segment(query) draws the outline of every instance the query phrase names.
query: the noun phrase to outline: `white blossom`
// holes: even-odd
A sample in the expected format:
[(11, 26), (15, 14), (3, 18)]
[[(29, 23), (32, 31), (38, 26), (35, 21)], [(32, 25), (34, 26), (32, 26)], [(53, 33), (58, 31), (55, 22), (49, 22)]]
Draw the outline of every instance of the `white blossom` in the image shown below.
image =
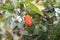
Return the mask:
[(55, 12), (60, 13), (60, 9), (59, 8), (55, 8)]
[(55, 8), (55, 13), (56, 11), (55, 15), (58, 16), (60, 15), (57, 14), (60, 14), (60, 9), (59, 8)]
[(16, 19), (19, 20), (17, 21), (21, 23), (22, 19), (20, 16), (16, 16)]

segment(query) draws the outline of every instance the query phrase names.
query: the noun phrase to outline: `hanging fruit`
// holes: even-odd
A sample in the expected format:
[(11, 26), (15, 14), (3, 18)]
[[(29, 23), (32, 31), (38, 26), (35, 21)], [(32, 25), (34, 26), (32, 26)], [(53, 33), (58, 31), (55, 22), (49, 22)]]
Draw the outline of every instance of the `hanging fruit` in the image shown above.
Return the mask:
[(0, 18), (4, 17), (3, 16), (0, 12)]
[(32, 19), (30, 15), (26, 15), (25, 18), (25, 22), (26, 26), (31, 26), (32, 24)]

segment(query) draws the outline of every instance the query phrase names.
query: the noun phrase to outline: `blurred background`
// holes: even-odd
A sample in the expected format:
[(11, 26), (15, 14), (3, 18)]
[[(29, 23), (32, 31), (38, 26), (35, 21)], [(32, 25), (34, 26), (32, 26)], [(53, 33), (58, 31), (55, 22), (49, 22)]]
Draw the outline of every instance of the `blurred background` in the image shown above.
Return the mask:
[(0, 0), (0, 40), (60, 40), (60, 0)]

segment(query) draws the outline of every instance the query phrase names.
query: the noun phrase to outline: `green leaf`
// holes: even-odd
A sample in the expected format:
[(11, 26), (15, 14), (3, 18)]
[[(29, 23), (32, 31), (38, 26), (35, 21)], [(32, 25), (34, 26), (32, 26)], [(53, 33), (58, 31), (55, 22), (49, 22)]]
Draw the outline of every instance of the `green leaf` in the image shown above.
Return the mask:
[(12, 5), (7, 5), (2, 8), (9, 10), (10, 10), (14, 8), (14, 6)]
[(41, 29), (40, 30), (39, 25), (36, 25), (34, 30), (33, 34), (38, 34)]
[(18, 2), (17, 5), (19, 8), (21, 5), (22, 4), (27, 4), (31, 2), (33, 0), (22, 0), (22, 2)]
[(2, 34), (2, 30), (1, 29), (0, 34)]
[(0, 22), (4, 22), (6, 20), (3, 16), (3, 18), (0, 18)]
[(24, 35), (28, 35), (28, 31), (26, 29), (24, 32)]
[(4, 15), (4, 18), (8, 18), (13, 15), (9, 12), (7, 10)]
[(30, 3), (29, 5), (28, 3), (28, 8), (29, 8), (33, 11), (43, 16), (42, 10), (41, 12), (35, 5), (34, 5)]
[(33, 0), (23, 0), (24, 3), (29, 3)]
[(45, 33), (47, 31), (47, 27), (45, 26), (43, 26), (42, 29)]

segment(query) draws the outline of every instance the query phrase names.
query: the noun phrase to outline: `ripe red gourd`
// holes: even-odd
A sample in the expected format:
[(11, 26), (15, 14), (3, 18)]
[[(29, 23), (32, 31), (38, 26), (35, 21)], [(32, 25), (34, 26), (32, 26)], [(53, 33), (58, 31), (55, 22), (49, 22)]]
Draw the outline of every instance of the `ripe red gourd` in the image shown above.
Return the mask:
[(4, 17), (2, 16), (4, 15), (0, 14), (0, 18)]
[(31, 26), (32, 24), (32, 19), (30, 15), (26, 15), (25, 18), (25, 22), (26, 26)]

